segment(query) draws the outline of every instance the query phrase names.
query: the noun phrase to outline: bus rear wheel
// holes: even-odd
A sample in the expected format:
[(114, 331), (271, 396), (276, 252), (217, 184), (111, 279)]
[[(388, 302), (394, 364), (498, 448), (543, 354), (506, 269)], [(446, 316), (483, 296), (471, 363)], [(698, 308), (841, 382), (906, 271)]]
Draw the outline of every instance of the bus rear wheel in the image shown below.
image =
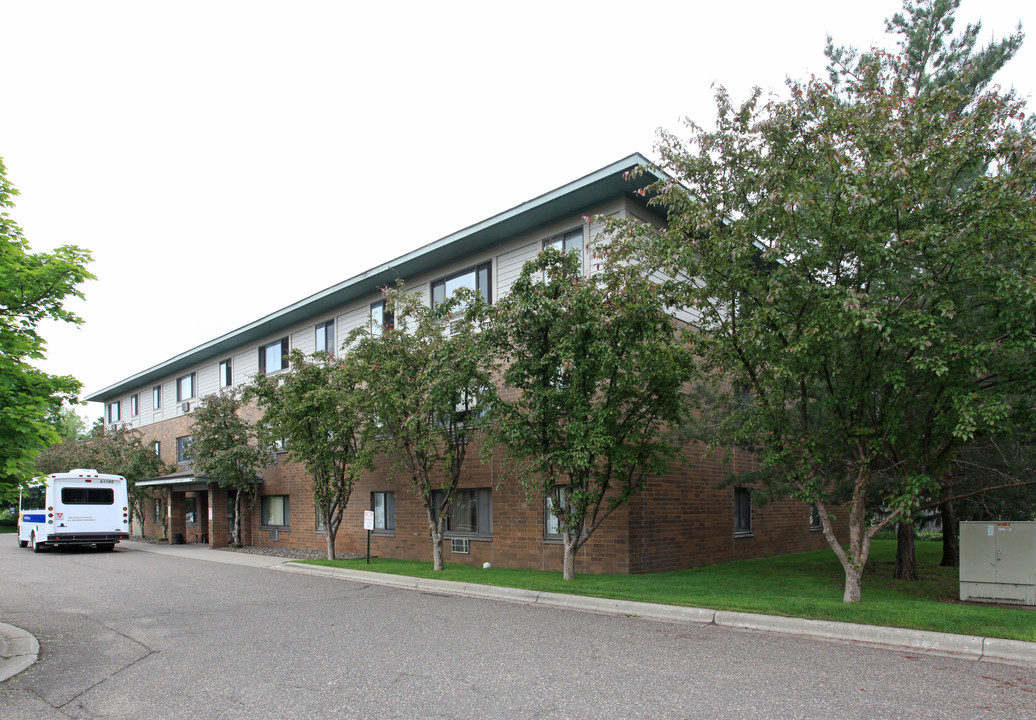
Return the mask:
[(28, 545), (30, 543), (26, 540), (20, 540), (19, 539), (18, 544), (20, 548), (26, 548)]
[(44, 547), (44, 543), (37, 543), (35, 532), (32, 532), (30, 542), (33, 552), (39, 553), (43, 551)]

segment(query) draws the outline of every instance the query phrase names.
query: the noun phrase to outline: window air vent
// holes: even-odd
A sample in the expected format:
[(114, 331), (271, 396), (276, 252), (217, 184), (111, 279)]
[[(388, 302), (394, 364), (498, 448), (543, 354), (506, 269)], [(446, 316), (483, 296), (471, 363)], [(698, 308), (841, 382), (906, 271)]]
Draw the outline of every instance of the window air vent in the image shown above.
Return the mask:
[(466, 538), (453, 538), (451, 541), (451, 551), (455, 553), (469, 554), (470, 550), (470, 541)]
[(181, 405), (181, 409), (183, 413), (188, 413), (190, 410), (190, 403), (188, 402), (183, 402)]
[(269, 533), (269, 539), (272, 541), (278, 541), (279, 539), (279, 530), (270, 530)]

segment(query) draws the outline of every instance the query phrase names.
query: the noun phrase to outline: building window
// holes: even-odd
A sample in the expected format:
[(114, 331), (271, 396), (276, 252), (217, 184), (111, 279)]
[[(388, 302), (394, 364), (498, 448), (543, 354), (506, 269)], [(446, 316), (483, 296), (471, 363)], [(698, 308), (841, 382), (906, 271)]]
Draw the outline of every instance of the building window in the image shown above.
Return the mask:
[(193, 372), (176, 379), (176, 402), (186, 401), (194, 398), (194, 385), (195, 375)]
[(219, 379), (221, 387), (229, 387), (233, 384), (232, 365), (231, 359), (227, 359), (219, 362)]
[(188, 458), (188, 449), (194, 438), (190, 435), (176, 438), (176, 462), (182, 466), (187, 464), (190, 462)]
[(186, 497), (184, 501), (185, 524), (189, 525), (197, 525), (197, 498), (193, 497)]
[(288, 363), (289, 342), (287, 336), (259, 348), (259, 372), (266, 374), (277, 372), (286, 368)]
[(108, 416), (108, 423), (118, 423), (121, 419), (121, 409), (120, 402), (117, 401), (108, 405), (107, 418)]
[(315, 352), (323, 352), (334, 355), (335, 351), (335, 329), (334, 320), (330, 320), (325, 322), (317, 324), (315, 328)]
[[(456, 490), (447, 511), (446, 526), (446, 533), (451, 536), (466, 537), (473, 536), (492, 537), (492, 495), (490, 489), (478, 489), (476, 490)], [(443, 495), (442, 491), (434, 491), (433, 500), (437, 507), (442, 500)]]
[(261, 498), (261, 527), (273, 529), (287, 529), (290, 524), (289, 499), (288, 495), (279, 495), (277, 496), (265, 496)]
[(369, 329), (372, 335), (381, 335), (386, 330), (392, 329), (394, 325), (393, 313), (386, 311), (386, 302), (382, 300), (370, 305)]
[(131, 417), (136, 417), (139, 413), (138, 396), (139, 395), (135, 394), (130, 397)]
[(560, 540), (562, 536), (559, 520), (553, 513), (555, 502), (560, 503), (560, 507), (565, 507), (566, 501), (567, 491), (565, 487), (556, 487), (554, 497), (548, 497), (545, 502), (545, 516), (544, 535), (545, 539), (556, 540)]
[(817, 531), (822, 530), (822, 523), (817, 505), (815, 503), (810, 505), (810, 531)]
[(395, 526), (395, 517), (394, 492), (372, 492), (371, 497), (372, 502), (371, 506), (374, 512), (374, 533), (394, 534)]
[(161, 442), (156, 440), (154, 443), (154, 449), (156, 456), (161, 457)]
[(751, 516), (751, 493), (749, 488), (737, 487), (734, 490), (734, 513), (735, 535), (748, 535), (752, 533)]
[(162, 391), (161, 385), (157, 385), (153, 387), (153, 410), (157, 410), (161, 409)]
[(156, 524), (160, 524), (164, 523), (163, 504), (161, 499), (154, 499), (154, 511), (153, 520)]
[(491, 262), (486, 262), (450, 276), (436, 281), (431, 284), (431, 299), (433, 307), (449, 298), (458, 290), (464, 286), (478, 292), (488, 303), (492, 302), (490, 285), (491, 279)]
[(563, 252), (570, 252), (577, 253), (580, 260), (580, 265), (582, 268), (583, 260), (583, 232), (581, 228), (564, 233), (556, 235), (543, 241), (543, 249), (553, 248)]

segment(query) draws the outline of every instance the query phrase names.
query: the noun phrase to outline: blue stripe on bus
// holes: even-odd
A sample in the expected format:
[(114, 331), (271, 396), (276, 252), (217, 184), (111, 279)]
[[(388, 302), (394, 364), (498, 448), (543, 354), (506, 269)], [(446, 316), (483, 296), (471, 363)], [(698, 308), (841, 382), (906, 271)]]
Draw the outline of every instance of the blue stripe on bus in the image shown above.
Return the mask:
[(23, 522), (32, 523), (41, 523), (46, 522), (46, 514), (23, 514)]

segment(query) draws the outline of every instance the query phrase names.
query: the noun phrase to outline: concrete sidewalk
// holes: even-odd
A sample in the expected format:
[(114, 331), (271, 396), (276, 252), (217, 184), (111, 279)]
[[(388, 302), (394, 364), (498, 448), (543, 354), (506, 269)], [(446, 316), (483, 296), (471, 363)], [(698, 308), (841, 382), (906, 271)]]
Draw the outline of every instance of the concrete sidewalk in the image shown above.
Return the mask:
[[(536, 605), (670, 622), (685, 622), (761, 632), (772, 632), (837, 641), (854, 642), (900, 650), (938, 654), (1036, 668), (1036, 643), (1020, 641), (836, 622), (763, 615), (533, 591), (513, 588), (420, 578), (304, 564), (280, 557), (214, 550), (205, 545), (161, 545), (125, 540), (119, 547), (125, 551), (141, 551), (219, 563), (264, 568), (363, 583)], [(39, 646), (35, 638), (24, 630), (0, 623), (0, 682), (32, 665), (38, 656)]]

